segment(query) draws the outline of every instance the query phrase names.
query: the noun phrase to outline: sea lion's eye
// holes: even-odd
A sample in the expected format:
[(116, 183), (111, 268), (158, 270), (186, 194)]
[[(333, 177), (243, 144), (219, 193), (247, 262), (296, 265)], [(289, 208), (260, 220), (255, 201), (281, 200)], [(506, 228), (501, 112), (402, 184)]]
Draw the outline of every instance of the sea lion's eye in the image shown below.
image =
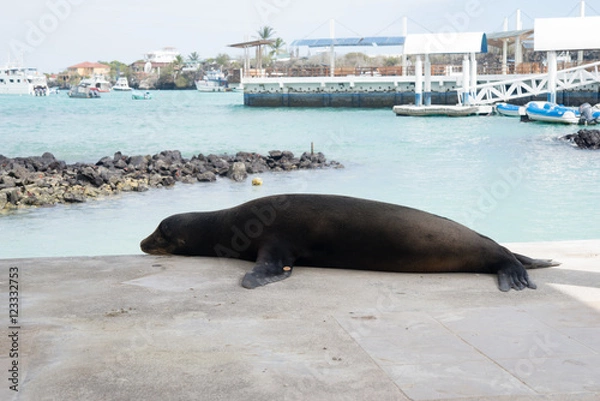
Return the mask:
[(170, 236), (170, 229), (169, 224), (163, 221), (159, 226), (159, 230), (163, 238), (169, 238)]

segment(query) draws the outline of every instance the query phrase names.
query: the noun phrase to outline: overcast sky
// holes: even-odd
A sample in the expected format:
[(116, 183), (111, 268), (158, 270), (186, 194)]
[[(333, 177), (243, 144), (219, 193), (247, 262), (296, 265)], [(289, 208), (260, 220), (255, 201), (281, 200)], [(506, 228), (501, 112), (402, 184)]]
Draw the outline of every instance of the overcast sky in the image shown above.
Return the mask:
[[(118, 60), (128, 64), (142, 58), (144, 53), (168, 46), (175, 47), (185, 56), (195, 51), (203, 58), (213, 57), (220, 53), (226, 53), (235, 58), (242, 56), (242, 50), (227, 47), (228, 44), (254, 39), (259, 28), (267, 24), (289, 45), (294, 39), (329, 37), (329, 19), (336, 19), (335, 31), (336, 37), (370, 36), (400, 36), (402, 32), (402, 16), (408, 16), (408, 33), (459, 31), (475, 31), (494, 32), (502, 30), (504, 18), (509, 17), (509, 29), (515, 29), (515, 10), (522, 9), (523, 28), (531, 28), (535, 18), (579, 16), (579, 0), (502, 0), (261, 0), (188, 1), (178, 0), (25, 0), (21, 1), (3, 1), (0, 16), (0, 66), (22, 54), (26, 65), (35, 67), (44, 72), (59, 72), (72, 65), (85, 61), (107, 61)], [(600, 0), (586, 0), (586, 15), (599, 16)]]

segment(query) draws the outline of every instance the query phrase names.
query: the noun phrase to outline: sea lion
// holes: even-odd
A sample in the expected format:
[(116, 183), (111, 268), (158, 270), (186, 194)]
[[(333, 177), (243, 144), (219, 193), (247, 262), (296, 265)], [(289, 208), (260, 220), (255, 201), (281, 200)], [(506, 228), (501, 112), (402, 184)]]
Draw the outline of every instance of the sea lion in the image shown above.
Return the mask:
[(242, 280), (242, 287), (253, 288), (290, 277), (294, 265), (416, 273), (465, 272), (497, 274), (499, 290), (505, 291), (537, 287), (529, 278), (526, 269), (552, 266), (558, 264), (550, 260), (539, 260), (513, 253), (493, 240), (449, 219), (404, 206), (343, 196), (304, 194), (294, 194), (259, 198), (229, 209), (173, 215), (163, 220), (155, 231), (140, 243), (142, 251), (152, 254), (169, 254), (193, 256), (211, 256), (237, 258), (257, 262), (254, 267)]

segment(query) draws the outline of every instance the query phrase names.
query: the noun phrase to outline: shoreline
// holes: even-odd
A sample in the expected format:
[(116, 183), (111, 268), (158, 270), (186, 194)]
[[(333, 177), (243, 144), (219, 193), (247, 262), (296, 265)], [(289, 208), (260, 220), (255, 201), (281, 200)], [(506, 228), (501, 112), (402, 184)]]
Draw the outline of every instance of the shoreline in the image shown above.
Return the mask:
[(47, 152), (40, 156), (20, 157), (10, 158), (0, 155), (0, 212), (29, 207), (39, 207), (70, 203), (83, 203), (90, 199), (104, 198), (124, 192), (143, 192), (153, 188), (166, 188), (174, 186), (178, 182), (190, 184), (200, 182), (215, 182), (219, 178), (227, 178), (239, 182), (246, 180), (249, 174), (307, 169), (336, 168), (344, 168), (342, 164), (335, 161), (328, 161), (323, 153), (304, 152), (299, 158), (290, 151), (272, 150), (265, 156), (252, 152), (239, 152), (234, 155), (194, 155), (191, 159), (183, 158), (179, 150), (166, 150), (152, 156), (146, 155), (127, 156), (117, 151), (113, 157), (105, 156), (96, 163), (77, 163), (69, 164), (54, 157), (51, 153)]

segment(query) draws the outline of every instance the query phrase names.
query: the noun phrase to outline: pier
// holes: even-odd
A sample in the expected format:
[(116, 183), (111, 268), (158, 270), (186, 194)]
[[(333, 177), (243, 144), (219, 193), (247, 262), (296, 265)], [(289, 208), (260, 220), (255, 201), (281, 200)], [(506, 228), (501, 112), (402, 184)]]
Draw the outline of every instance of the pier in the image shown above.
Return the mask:
[[(253, 263), (230, 259), (143, 255), (0, 260), (6, 272), (17, 272), (22, 282), (23, 321), (3, 338), (5, 376), (15, 380), (0, 387), (0, 399), (28, 401), (51, 400), (195, 399), (212, 400), (464, 400), (512, 400), (589, 401), (599, 399), (600, 351), (598, 309), (600, 305), (598, 240), (510, 244), (518, 252), (560, 260), (561, 266), (530, 271), (539, 289), (506, 294), (497, 290), (495, 277), (483, 274), (409, 274), (297, 267), (292, 278), (250, 292), (238, 284)], [(8, 353), (14, 343), (21, 359)]]
[[(383, 76), (349, 75), (342, 77), (262, 77), (243, 80), (245, 106), (259, 107), (338, 107), (381, 108), (407, 104), (415, 104), (415, 76)], [(479, 75), (475, 88), (477, 92), (474, 102), (493, 103), (508, 98), (514, 104), (523, 104), (534, 100), (547, 101), (547, 91), (544, 86), (547, 82), (547, 74), (518, 74), (510, 76), (496, 74), (494, 75)], [(600, 89), (597, 70), (599, 62), (576, 69), (583, 75), (580, 79), (574, 73), (568, 78), (569, 86), (560, 86), (555, 95), (556, 102), (569, 106), (577, 106), (586, 102), (593, 104), (600, 103)], [(430, 96), (431, 104), (454, 105), (460, 103), (460, 95), (463, 91), (463, 75), (451, 74), (449, 75), (432, 75)], [(565, 76), (570, 70), (557, 72), (557, 76)], [(493, 96), (494, 90), (499, 95)], [(587, 71), (588, 67), (594, 71)]]
[[(590, 34), (600, 23), (600, 17), (585, 17), (583, 1), (581, 16), (573, 18), (544, 18), (535, 20), (534, 29), (522, 29), (519, 12), (517, 12), (517, 29), (509, 32), (506, 20), (503, 32), (489, 33), (477, 32), (453, 33), (451, 39), (447, 33), (406, 34), (406, 28), (403, 36), (351, 38), (335, 38), (331, 27), (331, 37), (324, 39), (306, 39), (293, 42), (291, 45), (327, 48), (331, 49), (329, 65), (316, 68), (290, 68), (283, 70), (245, 69), (241, 79), (245, 106), (264, 107), (333, 107), (388, 108), (398, 105), (489, 105), (499, 101), (521, 104), (534, 100), (555, 102), (569, 106), (577, 106), (586, 102), (593, 104), (600, 103), (600, 62), (583, 61), (583, 50), (600, 49), (600, 41)], [(334, 46), (402, 46), (402, 65), (365, 68), (335, 67)], [(545, 56), (543, 62), (529, 63), (523, 62), (523, 45), (526, 41)], [(488, 53), (488, 46), (502, 49), (501, 65), (491, 65), (478, 55)], [(431, 56), (450, 55), (462, 58), (462, 64), (432, 65)], [(559, 62), (558, 54), (570, 51), (578, 52), (576, 63)], [(515, 65), (508, 65), (508, 48), (511, 43), (514, 47)]]

